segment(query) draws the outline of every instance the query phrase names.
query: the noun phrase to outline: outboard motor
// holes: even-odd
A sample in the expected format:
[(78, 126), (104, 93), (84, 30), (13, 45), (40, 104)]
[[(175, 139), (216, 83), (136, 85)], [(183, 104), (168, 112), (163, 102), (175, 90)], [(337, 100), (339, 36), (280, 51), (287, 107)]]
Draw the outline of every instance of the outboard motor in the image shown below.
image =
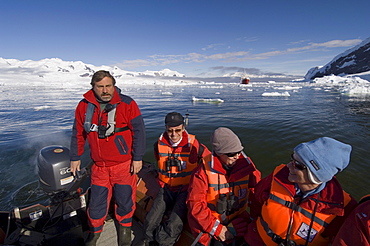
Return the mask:
[(64, 146), (47, 146), (40, 150), (38, 157), (38, 164), (37, 162), (38, 169), (39, 183), (44, 192), (51, 196), (63, 191), (68, 191), (71, 187), (72, 182), (74, 178), (70, 170), (70, 164), (69, 149)]
[[(86, 211), (88, 196), (90, 169), (93, 162), (91, 161), (74, 177), (70, 171), (70, 164), (69, 149), (65, 147), (54, 145), (56, 146), (48, 146), (41, 149), (37, 158), (37, 163), (39, 180), (39, 184), (42, 189), (50, 198), (48, 204), (42, 203), (35, 204), (24, 208), (16, 208), (8, 214), (8, 230), (4, 241), (4, 245), (42, 245), (65, 246), (63, 245), (75, 246), (84, 245), (84, 233), (88, 228)], [(86, 189), (82, 188), (87, 184)]]

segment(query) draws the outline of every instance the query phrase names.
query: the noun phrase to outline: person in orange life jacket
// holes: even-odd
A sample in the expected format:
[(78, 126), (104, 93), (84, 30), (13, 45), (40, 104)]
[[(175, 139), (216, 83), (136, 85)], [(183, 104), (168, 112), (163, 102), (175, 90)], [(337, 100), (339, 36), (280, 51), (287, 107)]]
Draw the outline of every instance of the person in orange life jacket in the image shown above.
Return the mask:
[(360, 199), (358, 206), (354, 209), (345, 221), (341, 227), (332, 244), (332, 246), (352, 246), (357, 245), (366, 246), (370, 246), (370, 195), (366, 195)]
[(242, 245), (244, 242), (244, 237), (249, 219), (249, 215), (247, 209), (249, 201), (249, 197), (252, 192), (254, 187), (261, 178), (261, 173), (257, 169), (252, 160), (243, 151), (243, 147), (240, 140), (236, 134), (228, 128), (220, 127), (215, 130), (211, 135), (212, 153), (208, 152), (203, 163), (193, 171), (189, 186), (189, 193), (187, 201), (188, 211), (188, 220), (192, 233), (195, 238), (193, 244), (200, 245)]
[(322, 137), (309, 142), (302, 143), (295, 147), (290, 162), (286, 165), (282, 164), (274, 169), (273, 173), (261, 180), (255, 188), (254, 199), (256, 205), (251, 208), (251, 216), (256, 218), (248, 226), (247, 233), (245, 237), (248, 244), (255, 246), (266, 245), (329, 245), (346, 218), (356, 205), (356, 201), (344, 191), (334, 175), (346, 168), (350, 160), (351, 146), (328, 137)]
[(84, 98), (79, 103), (76, 109), (70, 147), (71, 171), (75, 176), (80, 169), (80, 157), (83, 153), (86, 140), (89, 144), (91, 158), (94, 162), (91, 172), (91, 194), (87, 212), (90, 231), (85, 245), (95, 245), (101, 233), (108, 211), (111, 198), (114, 195), (115, 207), (115, 218), (118, 223), (118, 245), (131, 245), (131, 232), (132, 218), (136, 203), (136, 175), (142, 167), (142, 157), (145, 152), (145, 127), (141, 113), (136, 103), (131, 97), (121, 94), (119, 88), (115, 87), (116, 82), (113, 76), (107, 71), (100, 70), (93, 74), (91, 81), (92, 89), (84, 94)]
[[(165, 120), (165, 126), (166, 130), (161, 134), (158, 140), (154, 145), (154, 153), (158, 166), (158, 182), (161, 187), (156, 197), (150, 210), (147, 214), (144, 222), (145, 240), (146, 245), (158, 244), (161, 245), (174, 245), (182, 231), (187, 215), (186, 201), (188, 184), (193, 170), (201, 160), (201, 156), (206, 147), (200, 144), (194, 135), (189, 134), (185, 129), (183, 116), (179, 113), (175, 112), (171, 112), (166, 115)], [(168, 219), (163, 220), (166, 215)]]

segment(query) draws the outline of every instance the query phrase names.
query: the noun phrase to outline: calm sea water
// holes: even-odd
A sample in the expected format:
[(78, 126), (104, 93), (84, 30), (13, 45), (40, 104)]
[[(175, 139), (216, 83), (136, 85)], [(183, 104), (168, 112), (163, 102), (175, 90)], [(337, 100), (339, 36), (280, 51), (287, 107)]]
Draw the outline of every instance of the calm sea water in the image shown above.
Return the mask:
[[(213, 130), (220, 126), (229, 127), (239, 136), (245, 148), (245, 152), (250, 156), (265, 177), (272, 172), (275, 166), (289, 161), (292, 150), (297, 144), (323, 136), (329, 136), (352, 145), (353, 149), (350, 166), (337, 176), (345, 189), (357, 199), (370, 192), (366, 187), (370, 187), (370, 178), (368, 166), (370, 162), (370, 99), (350, 97), (336, 93), (333, 89), (317, 88), (308, 83), (278, 82), (274, 83), (260, 82), (253, 82), (250, 86), (242, 87), (237, 84), (202, 84), (187, 86), (126, 86), (118, 84), (124, 93), (134, 98), (140, 106), (145, 121), (147, 134), (147, 149), (144, 159), (151, 162), (155, 159), (152, 154), (153, 144), (164, 128), (164, 116), (173, 110), (184, 114), (189, 113), (188, 131), (209, 147), (209, 137)], [(32, 202), (29, 197), (34, 194), (33, 190), (37, 187), (36, 158), (40, 149), (46, 146), (56, 144), (68, 147), (75, 107), (88, 88), (62, 88), (42, 86), (32, 87), (1, 85), (2, 97), (0, 105), (0, 210), (6, 210)], [(223, 103), (192, 102), (193, 95), (197, 98), (224, 99)], [(289, 97), (276, 96), (272, 97), (261, 96), (265, 92), (275, 92), (282, 93), (286, 91), (290, 93)]]

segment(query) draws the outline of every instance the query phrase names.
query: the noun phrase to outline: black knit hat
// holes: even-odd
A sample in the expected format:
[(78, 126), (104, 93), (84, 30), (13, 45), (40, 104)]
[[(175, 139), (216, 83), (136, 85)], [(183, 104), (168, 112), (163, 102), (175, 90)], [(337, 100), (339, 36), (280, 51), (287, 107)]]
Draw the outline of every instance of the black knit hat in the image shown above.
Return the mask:
[(165, 118), (165, 125), (171, 127), (178, 126), (182, 124), (184, 124), (184, 118), (180, 113), (174, 112), (170, 112), (172, 113), (168, 113)]

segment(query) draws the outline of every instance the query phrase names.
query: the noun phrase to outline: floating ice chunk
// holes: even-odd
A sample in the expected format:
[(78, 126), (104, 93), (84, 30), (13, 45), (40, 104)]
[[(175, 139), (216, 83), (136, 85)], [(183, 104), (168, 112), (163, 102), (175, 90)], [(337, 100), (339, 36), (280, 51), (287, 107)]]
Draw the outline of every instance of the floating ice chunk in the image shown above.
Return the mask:
[(39, 111), (45, 109), (50, 108), (50, 106), (37, 106), (39, 107), (34, 107), (35, 112), (36, 111)]
[(285, 97), (290, 96), (289, 92), (285, 92), (281, 93), (277, 92), (266, 92), (261, 95), (263, 96), (283, 96)]
[(213, 99), (211, 98), (207, 99), (209, 98), (197, 98), (193, 96), (192, 99), (193, 102), (201, 102), (216, 103), (223, 103), (224, 101), (224, 100), (217, 98)]
[(278, 87), (275, 89), (282, 90), (297, 90), (303, 88), (300, 86), (285, 86), (283, 87)]
[(225, 87), (222, 85), (209, 85), (203, 86), (203, 85), (199, 87), (201, 88), (212, 88), (221, 89)]
[(242, 89), (242, 90), (249, 91), (250, 92), (254, 90), (249, 88), (248, 89), (244, 88), (243, 88)]
[(172, 95), (174, 94), (170, 92), (162, 92), (161, 95), (173, 96)]
[(339, 90), (341, 93), (351, 95), (363, 95), (370, 94), (370, 83), (366, 83), (368, 84), (358, 84), (356, 85), (352, 84), (345, 87)]

